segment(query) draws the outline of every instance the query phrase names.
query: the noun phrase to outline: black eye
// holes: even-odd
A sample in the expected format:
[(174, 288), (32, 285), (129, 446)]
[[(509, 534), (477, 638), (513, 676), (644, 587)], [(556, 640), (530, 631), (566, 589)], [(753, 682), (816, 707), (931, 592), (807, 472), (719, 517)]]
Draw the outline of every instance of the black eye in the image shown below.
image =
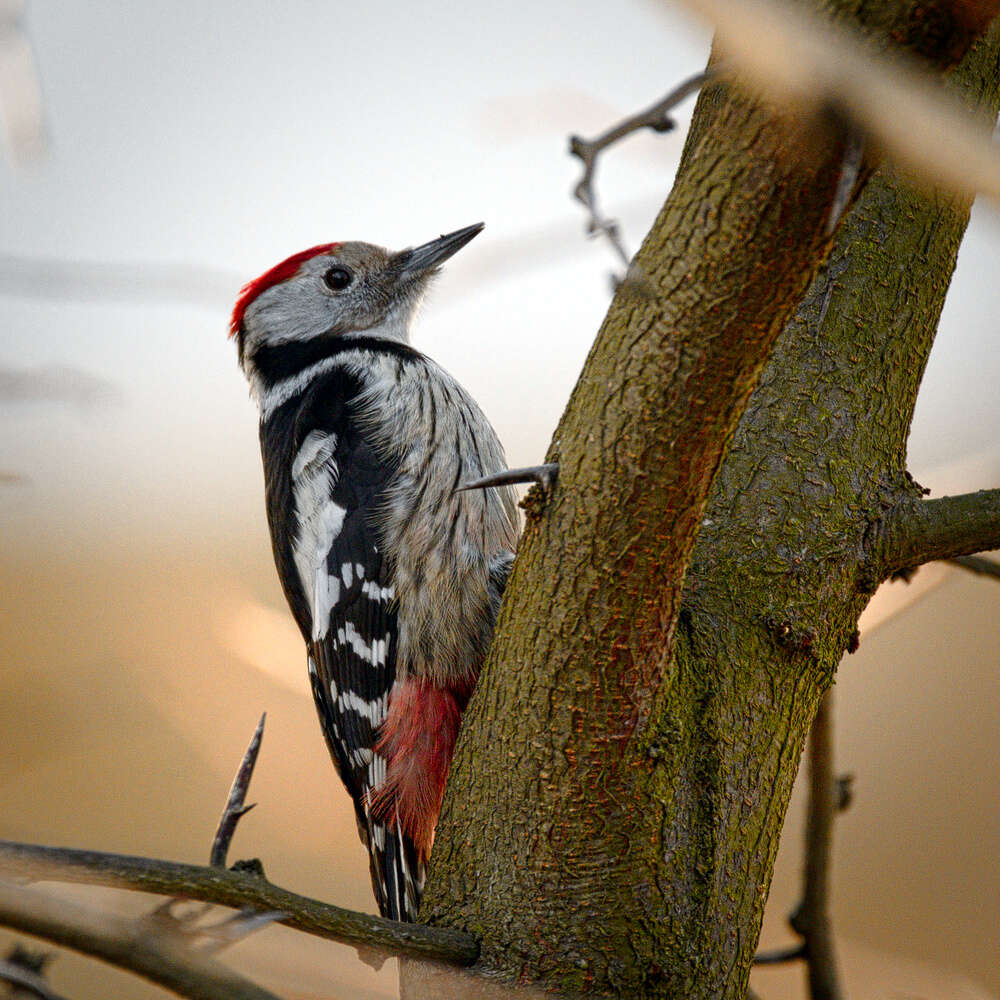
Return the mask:
[(331, 290), (338, 291), (345, 289), (350, 285), (353, 279), (351, 272), (341, 267), (333, 267), (326, 271), (323, 277), (324, 282)]

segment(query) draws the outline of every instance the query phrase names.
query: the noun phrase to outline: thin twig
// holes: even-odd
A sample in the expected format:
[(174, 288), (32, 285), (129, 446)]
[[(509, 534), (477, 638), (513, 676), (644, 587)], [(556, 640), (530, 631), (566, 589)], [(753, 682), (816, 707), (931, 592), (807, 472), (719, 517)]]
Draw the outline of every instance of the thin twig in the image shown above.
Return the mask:
[(584, 166), (584, 171), (573, 192), (574, 196), (587, 210), (589, 216), (587, 230), (589, 235), (604, 234), (624, 264), (628, 267), (631, 257), (623, 244), (617, 220), (602, 216), (598, 209), (597, 197), (593, 186), (598, 157), (603, 150), (631, 133), (646, 128), (662, 133), (673, 130), (677, 125), (668, 113), (690, 95), (698, 91), (713, 74), (714, 70), (706, 69), (684, 81), (651, 106), (640, 112), (623, 120), (594, 139), (586, 140), (577, 135), (569, 136), (569, 152), (580, 159)]
[(759, 952), (754, 956), (753, 965), (765, 965), (782, 964), (806, 958), (806, 947), (801, 943), (790, 947), (764, 952)]
[(974, 555), (956, 557), (946, 561), (976, 574), (1000, 578), (1000, 563), (987, 557)]
[(239, 820), (253, 808), (255, 804), (245, 805), (245, 801), (262, 741), (262, 736), (266, 718), (266, 711), (261, 717), (235, 776), (212, 845), (210, 855), (210, 865), (214, 867), (225, 868), (229, 848)]
[(538, 466), (510, 469), (465, 483), (455, 488), (455, 492), (477, 489), (484, 489), (506, 485), (530, 483), (538, 484), (547, 492), (551, 490), (557, 480), (559, 467), (557, 463), (548, 463)]
[(4, 981), (23, 990), (33, 993), (42, 1000), (67, 1000), (64, 996), (55, 992), (41, 975), (32, 971), (17, 963), (6, 959), (0, 959), (0, 981)]
[(191, 1000), (279, 1000), (275, 995), (211, 958), (193, 951), (168, 935), (154, 932), (146, 922), (127, 919), (52, 897), (36, 890), (0, 882), (0, 924), (53, 942), (128, 970)]
[(8, 878), (57, 881), (108, 886), (205, 901), (240, 909), (248, 907), (263, 911), (282, 911), (281, 923), (304, 932), (350, 944), (382, 948), (394, 954), (426, 958), (459, 965), (470, 965), (478, 958), (479, 946), (472, 936), (455, 930), (393, 921), (337, 907), (287, 891), (255, 874), (130, 856), (0, 841), (0, 871)]

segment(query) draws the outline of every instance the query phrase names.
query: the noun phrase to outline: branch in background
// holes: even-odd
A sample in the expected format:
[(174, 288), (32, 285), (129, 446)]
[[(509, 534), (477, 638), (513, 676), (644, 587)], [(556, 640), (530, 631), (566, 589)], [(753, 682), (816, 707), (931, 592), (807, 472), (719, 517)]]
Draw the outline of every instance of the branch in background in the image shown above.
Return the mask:
[(142, 920), (125, 919), (49, 896), (38, 891), (7, 883), (0, 883), (0, 924), (101, 959), (111, 964), (138, 974), (155, 983), (193, 1000), (279, 1000), (276, 996), (211, 958), (198, 953)]
[[(762, 96), (799, 114), (821, 119), (832, 111), (863, 135), (888, 158), (930, 182), (957, 192), (981, 192), (996, 200), (1000, 199), (1000, 150), (991, 139), (991, 123), (977, 125), (956, 100), (945, 97), (937, 81), (899, 54), (875, 53), (857, 34), (775, 0), (745, 0), (737, 5), (726, 0), (687, 0), (688, 6), (715, 23), (717, 45), (725, 60), (726, 76), (759, 92)], [(945, 3), (950, 24), (959, 28), (948, 36), (946, 48), (938, 51), (932, 38), (904, 39), (909, 48), (943, 69), (955, 64), (973, 39), (979, 36), (1000, 11), (1000, 0), (982, 0), (976, 3)], [(915, 10), (914, 26), (920, 21)]]
[(803, 938), (797, 946), (756, 954), (754, 965), (779, 964), (802, 959), (807, 962), (811, 1000), (841, 1000), (841, 992), (837, 973), (828, 903), (830, 859), (833, 823), (837, 812), (845, 809), (850, 805), (852, 775), (835, 777), (833, 771), (833, 692), (828, 688), (821, 701), (810, 732), (808, 756), (809, 772), (809, 794), (805, 846), (805, 861), (803, 898), (789, 918), (789, 924)]
[(951, 564), (958, 566), (976, 574), (989, 576), (1000, 579), (1000, 563), (987, 557), (971, 555), (957, 557), (947, 560)]
[(802, 936), (808, 970), (811, 1000), (841, 1000), (841, 991), (837, 972), (831, 920), (829, 913), (829, 875), (833, 825), (840, 796), (833, 770), (833, 692), (832, 687), (823, 695), (810, 732), (809, 749), (809, 793), (806, 835), (806, 850), (803, 899), (788, 920), (794, 930)]
[(1000, 488), (950, 497), (918, 501), (897, 507), (884, 522), (881, 537), (876, 541), (874, 554), (879, 570), (878, 580), (885, 579), (931, 561), (954, 559), (1000, 548)]
[(603, 150), (628, 135), (645, 128), (661, 133), (673, 130), (677, 126), (669, 113), (687, 97), (697, 92), (714, 71), (706, 70), (690, 77), (665, 95), (662, 99), (641, 112), (625, 119), (594, 139), (586, 140), (577, 135), (572, 135), (569, 140), (569, 152), (580, 159), (584, 166), (584, 173), (574, 189), (574, 196), (586, 208), (589, 215), (587, 230), (589, 235), (604, 234), (626, 267), (630, 264), (631, 258), (622, 241), (619, 226), (616, 220), (602, 216), (598, 209), (597, 197), (593, 186), (598, 157)]
[(229, 847), (240, 819), (253, 808), (255, 804), (244, 805), (261, 744), (267, 713), (263, 713), (235, 776), (212, 845), (210, 855), (210, 865), (214, 867), (225, 868)]
[(70, 882), (136, 890), (215, 903), (239, 909), (249, 907), (264, 911), (282, 911), (280, 923), (307, 933), (353, 945), (382, 948), (394, 954), (431, 959), (461, 965), (471, 965), (478, 957), (479, 947), (473, 936), (454, 930), (392, 921), (330, 905), (288, 891), (255, 874), (130, 856), (0, 841), (0, 871), (8, 878)]

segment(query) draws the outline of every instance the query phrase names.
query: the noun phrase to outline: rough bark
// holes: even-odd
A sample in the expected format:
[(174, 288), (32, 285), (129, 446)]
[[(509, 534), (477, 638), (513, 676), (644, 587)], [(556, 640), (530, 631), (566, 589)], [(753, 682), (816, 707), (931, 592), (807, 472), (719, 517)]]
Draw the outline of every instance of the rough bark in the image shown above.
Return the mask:
[[(484, 969), (566, 993), (693, 997), (743, 997), (788, 797), (808, 725), (886, 564), (874, 552), (895, 512), (918, 501), (920, 492), (904, 472), (905, 442), (913, 404), (968, 213), (967, 202), (919, 193), (887, 172), (878, 172), (844, 224), (827, 264), (824, 227), (844, 144), (821, 124), (781, 121), (742, 94), (715, 85), (700, 98), (674, 189), (636, 260), (655, 293), (644, 298), (626, 286), (613, 303), (553, 442), (561, 481), (547, 508), (527, 525), (491, 656), (467, 716), (441, 819), (422, 919), (471, 931), (481, 939)], [(996, 93), (997, 44), (991, 39), (953, 75), (969, 94)], [(860, 17), (877, 5), (881, 36), (908, 39), (914, 3), (836, 4), (840, 13)], [(949, 36), (938, 48), (952, 58), (957, 42)]]

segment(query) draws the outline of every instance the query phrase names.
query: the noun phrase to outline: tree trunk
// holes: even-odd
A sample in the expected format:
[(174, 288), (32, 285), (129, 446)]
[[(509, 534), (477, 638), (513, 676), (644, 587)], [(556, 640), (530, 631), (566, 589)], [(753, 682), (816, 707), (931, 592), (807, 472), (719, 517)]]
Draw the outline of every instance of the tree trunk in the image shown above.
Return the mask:
[[(825, 228), (846, 140), (834, 125), (785, 119), (721, 83), (701, 94), (675, 186), (636, 260), (641, 276), (618, 291), (553, 441), (550, 459), (561, 462), (559, 485), (546, 506), (529, 517), (490, 658), (466, 717), (438, 831), (421, 919), (471, 931), (481, 939), (483, 969), (560, 992), (645, 997), (743, 997), (787, 802), (808, 726), (869, 597), (890, 570), (881, 526), (922, 501), (903, 464), (910, 416), (970, 206), (959, 198), (921, 194), (883, 169), (875, 175), (841, 228), (828, 262)], [(913, 27), (935, 4), (878, 3), (877, 37), (901, 38), (942, 66), (965, 50), (953, 33), (931, 45)], [(952, 73), (954, 86), (996, 111), (998, 48), (995, 32)], [(862, 19), (866, 4), (840, 2), (839, 14)]]

